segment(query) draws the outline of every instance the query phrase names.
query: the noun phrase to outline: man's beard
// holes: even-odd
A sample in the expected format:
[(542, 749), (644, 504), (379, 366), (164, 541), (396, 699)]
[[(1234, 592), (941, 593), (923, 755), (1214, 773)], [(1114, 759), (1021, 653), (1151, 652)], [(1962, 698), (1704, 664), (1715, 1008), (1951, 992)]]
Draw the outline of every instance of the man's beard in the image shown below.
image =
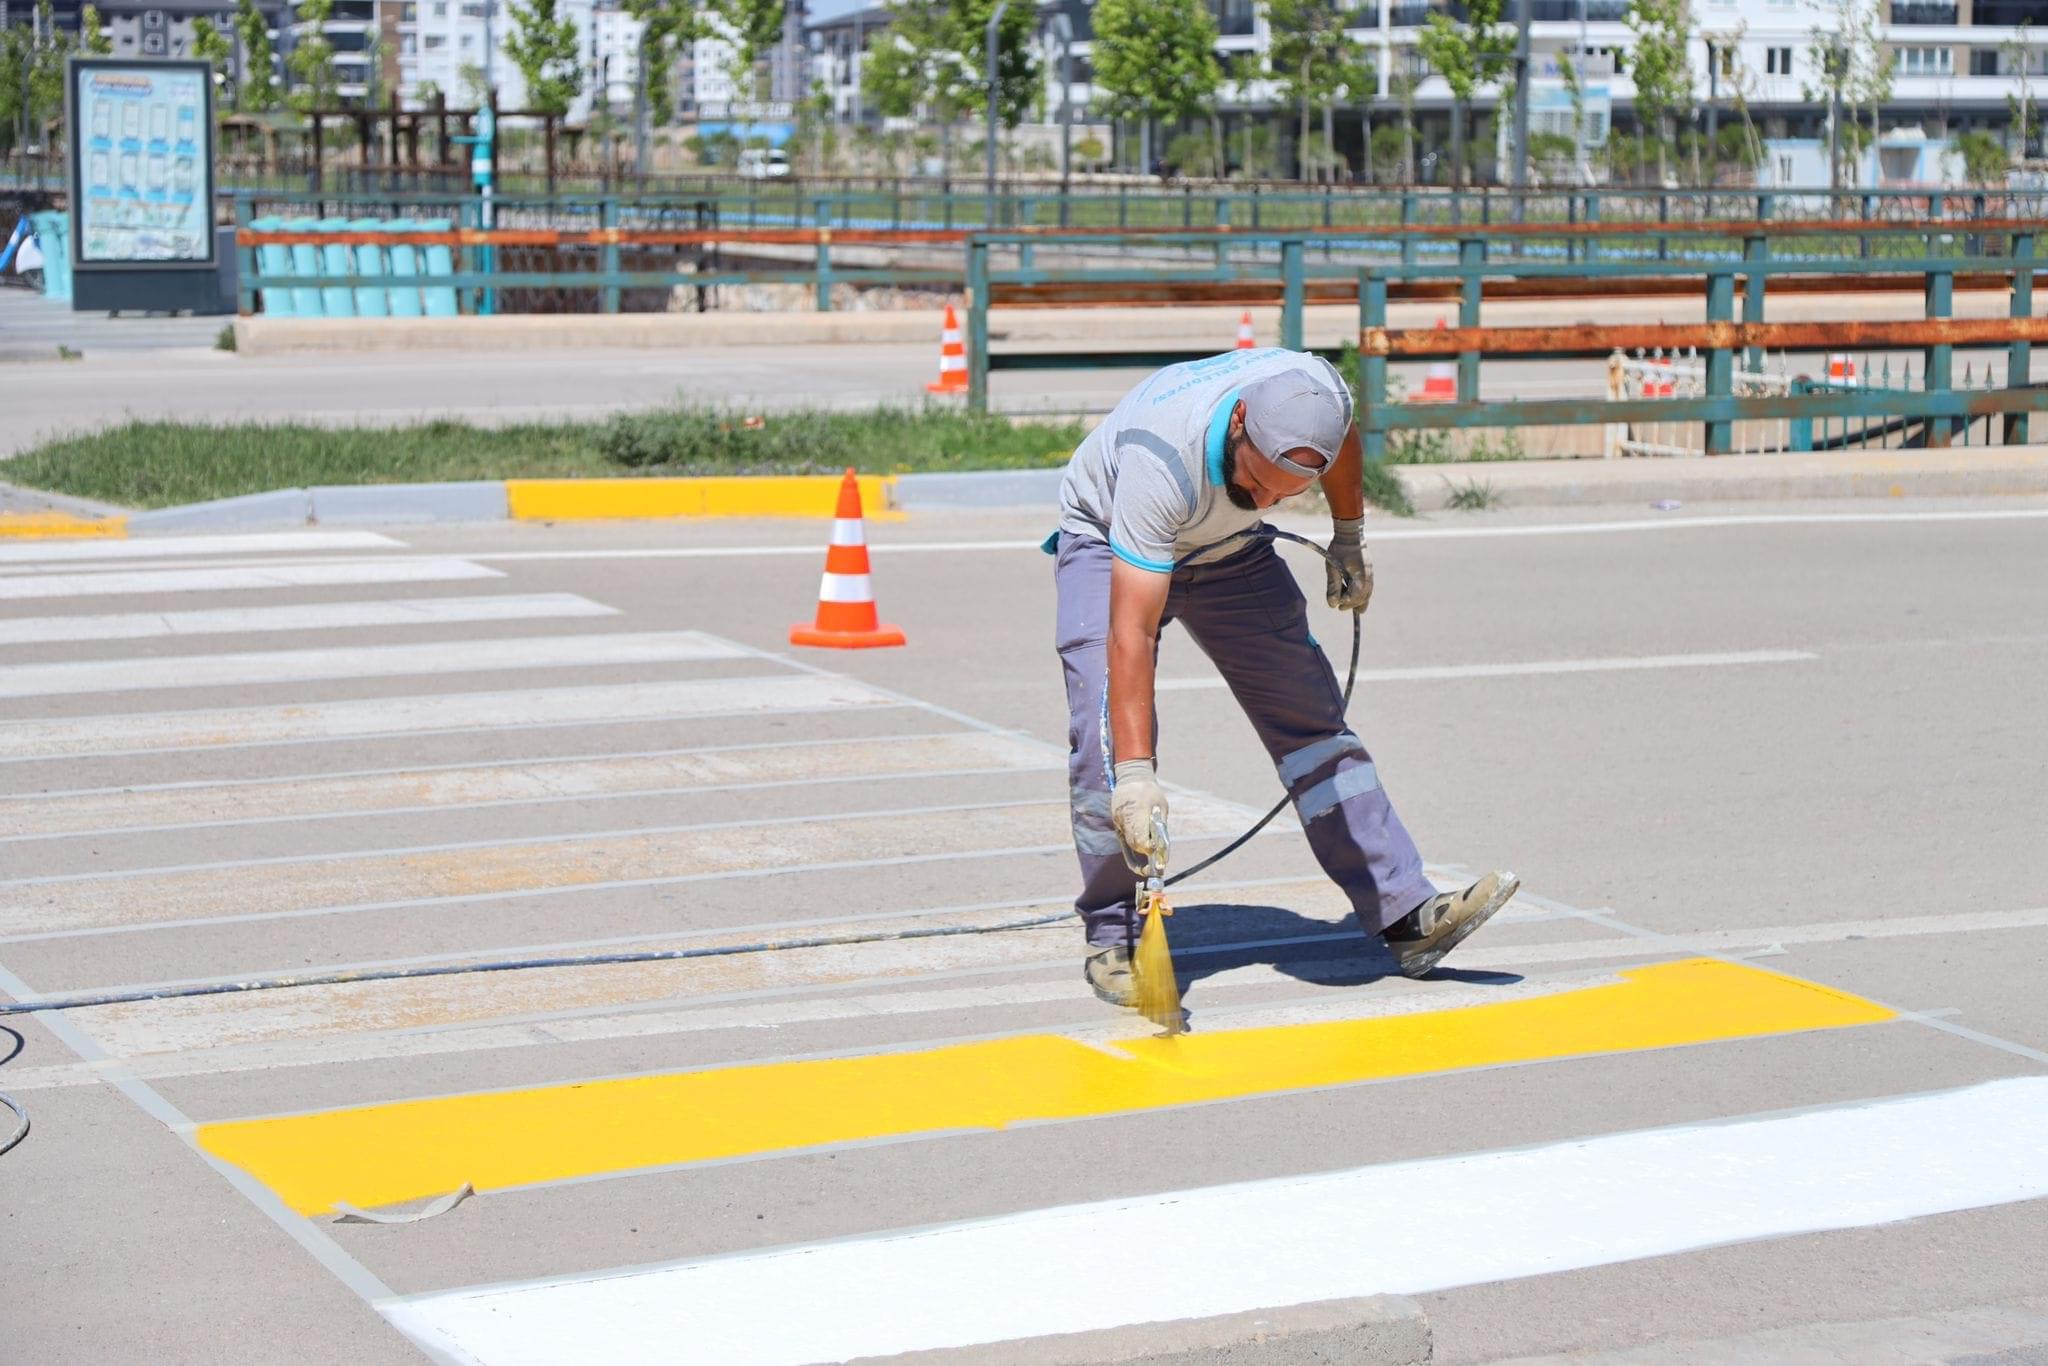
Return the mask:
[(1237, 453), (1245, 438), (1241, 435), (1226, 437), (1222, 466), (1224, 492), (1231, 503), (1242, 510), (1255, 512), (1260, 510), (1253, 496), (1236, 484), (1237, 462)]

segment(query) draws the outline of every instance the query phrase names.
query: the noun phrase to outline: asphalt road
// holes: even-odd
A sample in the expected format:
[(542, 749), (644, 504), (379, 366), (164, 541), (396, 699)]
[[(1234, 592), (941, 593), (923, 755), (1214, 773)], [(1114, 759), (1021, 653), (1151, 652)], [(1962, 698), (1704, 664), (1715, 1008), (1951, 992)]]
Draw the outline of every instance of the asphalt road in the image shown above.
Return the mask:
[[(1087, 993), (1073, 927), (206, 997), (13, 1018), (25, 1045), (0, 1073), (35, 1128), (0, 1164), (0, 1360), (342, 1363), (468, 1361), (800, 1361), (970, 1343), (1391, 1291), (1415, 1297), (1447, 1363), (1601, 1351), (1618, 1361), (1951, 1360), (2048, 1348), (2048, 997), (2039, 677), (2048, 663), (2047, 504), (2008, 501), (1548, 517), (1490, 513), (1382, 528), (1355, 723), (1438, 876), (1512, 866), (1528, 891), (1424, 983), (1389, 977), (1290, 828), (1265, 836), (1182, 894), (1173, 928), (1195, 1033), (1168, 1044)], [(840, 654), (788, 649), (786, 628), (812, 611), (823, 528), (802, 524), (528, 526), (0, 547), (0, 991), (17, 998), (382, 965), (417, 966), (999, 923), (1059, 909), (1074, 880), (1061, 770), (1064, 732), (1041, 517), (1005, 514), (875, 524), (875, 583), (908, 648)], [(1278, 793), (1271, 767), (1204, 660), (1176, 633), (1165, 646), (1162, 753), (1183, 861), (1214, 847)], [(468, 1183), (479, 1193), (415, 1224), (340, 1221), (338, 1205), (409, 1210)], [(1318, 633), (1340, 647), (1347, 623), (1316, 606)]]

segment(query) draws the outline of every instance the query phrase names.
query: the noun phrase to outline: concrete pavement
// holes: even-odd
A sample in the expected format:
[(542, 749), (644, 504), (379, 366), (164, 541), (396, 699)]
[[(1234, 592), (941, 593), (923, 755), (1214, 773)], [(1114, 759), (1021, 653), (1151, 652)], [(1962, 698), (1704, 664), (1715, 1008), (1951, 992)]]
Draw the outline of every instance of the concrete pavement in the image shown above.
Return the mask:
[[(460, 1360), (812, 1360), (924, 1350), (1096, 1331), (1159, 1348), (1142, 1327), (1386, 1293), (1412, 1297), (1439, 1362), (1688, 1344), (1765, 1362), (1822, 1344), (1929, 1342), (1931, 1360), (2032, 1343), (2048, 1209), (2027, 1173), (2046, 1144), (2048, 922), (2034, 865), (2048, 747), (2025, 720), (2048, 649), (2048, 593), (2037, 574), (2048, 501), (1892, 504), (1475, 514), (1374, 528), (1378, 581), (1353, 719), (1439, 875), (1512, 865), (1529, 892), (1425, 983), (1391, 978), (1285, 827), (1184, 892), (1173, 930), (1195, 1024), (1183, 1067), (1085, 991), (1071, 928), (163, 1001), (14, 1019), (28, 1045), (0, 1074), (38, 1126), (0, 1165), (10, 1247), (8, 1350), (30, 1360), (309, 1361)], [(0, 546), (0, 963), (13, 996), (353, 967), (688, 946), (1019, 919), (1070, 895), (1058, 686), (1039, 516), (960, 512), (871, 527), (882, 608), (911, 646), (839, 657), (787, 649), (787, 624), (810, 613), (821, 549), (814, 526), (752, 523), (414, 528), (280, 540)], [(1162, 756), (1185, 858), (1212, 848), (1273, 795), (1272, 768), (1200, 654), (1171, 632), (1162, 659)], [(467, 1180), (481, 1193), (414, 1225), (342, 1223), (322, 1200), (407, 1207)], [(960, 1097), (1027, 1107), (1028, 1123), (959, 1113)], [(1317, 605), (1317, 633), (1340, 649), (1349, 626)]]

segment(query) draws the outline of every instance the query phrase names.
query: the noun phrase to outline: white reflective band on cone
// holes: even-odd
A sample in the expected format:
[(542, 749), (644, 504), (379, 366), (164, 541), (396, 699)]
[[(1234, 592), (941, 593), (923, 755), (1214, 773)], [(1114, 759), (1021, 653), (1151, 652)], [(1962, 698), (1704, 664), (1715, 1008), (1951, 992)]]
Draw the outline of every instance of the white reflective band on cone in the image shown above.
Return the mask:
[(835, 518), (831, 536), (830, 544), (838, 546), (860, 546), (865, 544), (863, 523), (861, 519), (853, 518)]
[(827, 572), (822, 577), (819, 601), (833, 603), (865, 603), (873, 601), (870, 575), (846, 575)]

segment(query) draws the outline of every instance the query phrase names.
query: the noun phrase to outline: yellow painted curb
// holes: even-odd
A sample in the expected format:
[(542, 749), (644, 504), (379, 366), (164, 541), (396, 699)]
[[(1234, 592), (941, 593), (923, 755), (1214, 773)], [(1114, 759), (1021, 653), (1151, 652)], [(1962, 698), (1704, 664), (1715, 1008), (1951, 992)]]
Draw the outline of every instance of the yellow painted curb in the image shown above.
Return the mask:
[(203, 1150), (248, 1172), (301, 1214), (329, 1213), (339, 1201), (372, 1208), (442, 1194), (467, 1184), (482, 1192), (854, 1142), (1003, 1129), (1031, 1122), (1104, 1117), (1492, 1066), (1593, 1057), (1871, 1024), (1896, 1018), (1889, 1008), (1821, 985), (1737, 963), (1698, 958), (1625, 970), (1618, 982), (1480, 1005), (1405, 1014), (1126, 1040), (1106, 1049), (1058, 1035), (1027, 1035), (877, 1054), (729, 1066), (446, 1096), (202, 1125), (196, 1135)]
[[(835, 516), (841, 475), (614, 479), (505, 480), (511, 518), (518, 520), (570, 521), (575, 520), (739, 517), (827, 518)], [(870, 520), (898, 520), (904, 515), (889, 508), (894, 476), (858, 477), (864, 513)]]
[(128, 533), (127, 519), (123, 517), (87, 518), (59, 512), (0, 514), (0, 538), (126, 538)]

